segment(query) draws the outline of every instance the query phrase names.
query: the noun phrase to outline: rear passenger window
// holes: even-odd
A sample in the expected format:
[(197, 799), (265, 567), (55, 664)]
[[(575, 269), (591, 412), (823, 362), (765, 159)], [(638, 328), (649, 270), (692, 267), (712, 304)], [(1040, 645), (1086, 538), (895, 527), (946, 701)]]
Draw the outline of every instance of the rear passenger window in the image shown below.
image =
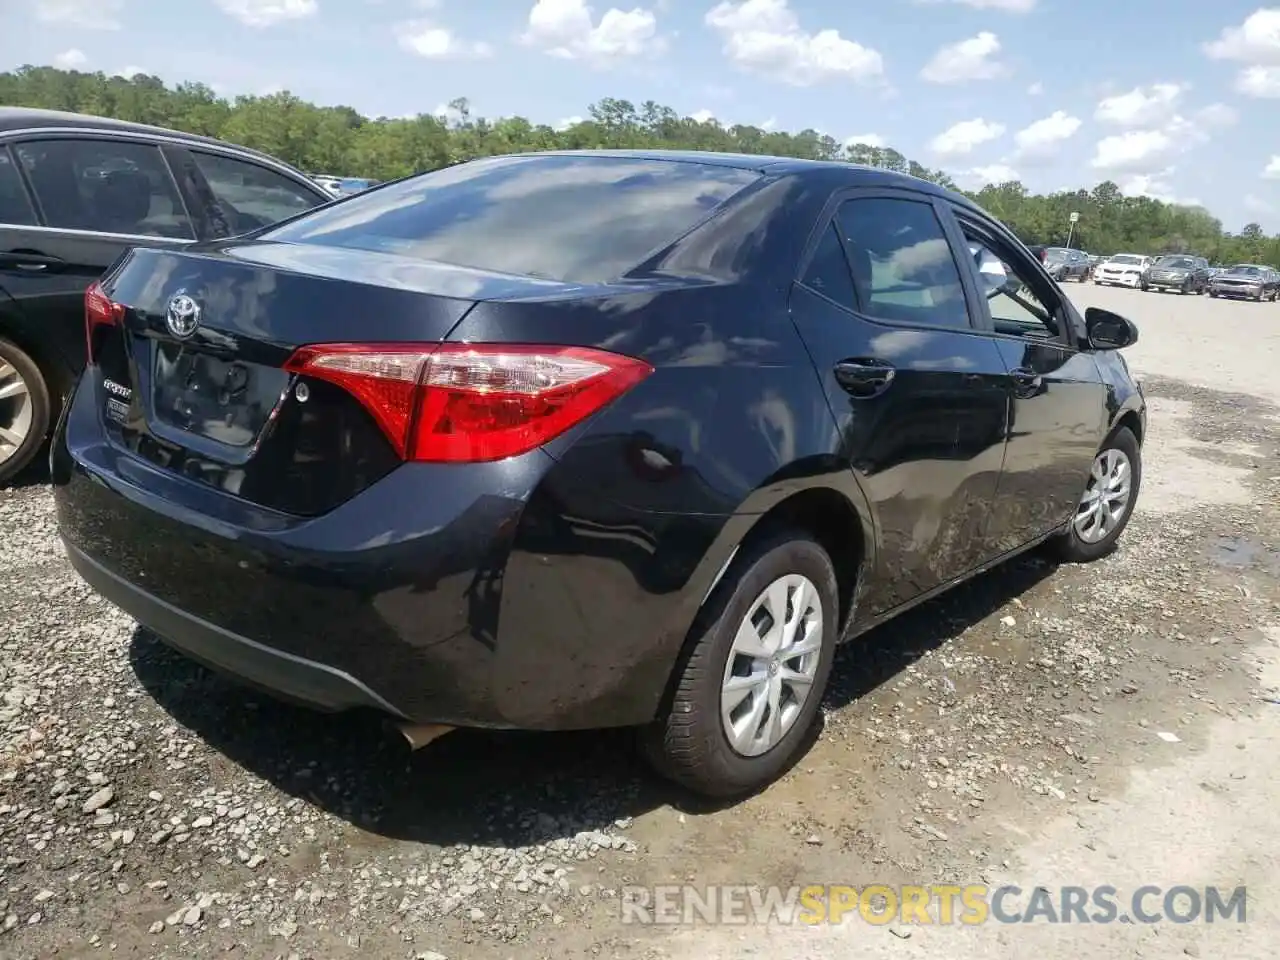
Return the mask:
[(36, 219), (30, 201), (18, 170), (5, 147), (0, 147), (0, 223), (12, 225), (35, 225)]
[(54, 139), (22, 142), (15, 147), (16, 158), (25, 170), (44, 215), (46, 225), (58, 228), (177, 239), (192, 239), (194, 235), (175, 184), (157, 146), (134, 142), (91, 139)]
[(191, 150), (194, 160), (214, 194), (234, 222), (235, 232), (246, 232), (266, 226), (312, 208), (323, 202), (323, 198), (276, 172), (257, 165), (230, 157)]
[(832, 223), (824, 233), (801, 280), (805, 286), (850, 309), (856, 309), (856, 298), (849, 266), (840, 241), (836, 227)]
[(969, 318), (960, 276), (947, 237), (930, 203), (894, 198), (867, 198), (845, 201), (836, 217), (850, 257), (853, 275), (863, 313), (876, 319), (942, 327), (969, 327)]

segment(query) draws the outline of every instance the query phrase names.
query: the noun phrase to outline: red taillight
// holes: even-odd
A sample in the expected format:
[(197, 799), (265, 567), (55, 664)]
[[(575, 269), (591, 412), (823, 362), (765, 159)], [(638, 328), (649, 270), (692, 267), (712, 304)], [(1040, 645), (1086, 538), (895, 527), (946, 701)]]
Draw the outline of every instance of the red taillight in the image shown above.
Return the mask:
[(366, 407), (403, 459), (426, 462), (489, 462), (520, 454), (545, 444), (606, 405), (649, 375), (653, 368), (645, 362), (594, 349), (557, 346), (496, 344), (444, 344), (434, 348), (418, 344), (324, 344), (299, 348), (285, 365), (292, 372), (332, 383), (348, 391)]
[(99, 282), (96, 281), (87, 288), (84, 299), (85, 309), (86, 353), (87, 362), (91, 364), (96, 361), (95, 346), (95, 334), (101, 327), (117, 327), (123, 319), (124, 307), (108, 298)]

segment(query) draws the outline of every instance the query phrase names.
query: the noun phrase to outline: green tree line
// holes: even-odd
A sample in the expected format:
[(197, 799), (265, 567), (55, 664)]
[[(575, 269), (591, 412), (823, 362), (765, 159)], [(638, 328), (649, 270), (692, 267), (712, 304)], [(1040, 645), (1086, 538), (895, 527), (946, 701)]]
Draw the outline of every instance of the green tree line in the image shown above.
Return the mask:
[[(549, 149), (618, 148), (696, 149), (850, 161), (897, 171), (957, 188), (945, 171), (929, 168), (891, 148), (842, 143), (811, 128), (793, 133), (740, 124), (726, 127), (713, 120), (701, 121), (651, 101), (639, 105), (609, 97), (591, 105), (583, 120), (559, 128), (518, 117), (474, 117), (465, 98), (453, 101), (442, 115), (371, 119), (346, 106), (317, 106), (290, 93), (224, 98), (203, 84), (186, 82), (170, 88), (158, 76), (136, 75), (130, 78), (36, 66), (0, 73), (0, 103), (100, 115), (203, 134), (264, 151), (308, 172), (390, 179), (486, 155)], [(1080, 214), (1071, 245), (1101, 254), (1191, 252), (1221, 263), (1254, 262), (1280, 264), (1280, 236), (1267, 236), (1255, 222), (1232, 234), (1205, 208), (1167, 203), (1144, 196), (1125, 196), (1113, 181), (1049, 194), (1034, 194), (1017, 180), (965, 192), (1030, 243), (1061, 244), (1067, 240), (1069, 214)]]

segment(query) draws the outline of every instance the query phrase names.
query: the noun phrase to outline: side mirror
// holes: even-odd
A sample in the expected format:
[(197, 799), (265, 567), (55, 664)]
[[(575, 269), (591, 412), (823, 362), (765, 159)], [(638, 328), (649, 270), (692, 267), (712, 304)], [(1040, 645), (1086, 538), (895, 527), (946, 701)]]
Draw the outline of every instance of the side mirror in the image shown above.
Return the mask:
[(1131, 346), (1138, 341), (1139, 332), (1137, 326), (1130, 320), (1116, 313), (1098, 307), (1088, 307), (1085, 313), (1086, 331), (1090, 347), (1096, 350), (1116, 350)]

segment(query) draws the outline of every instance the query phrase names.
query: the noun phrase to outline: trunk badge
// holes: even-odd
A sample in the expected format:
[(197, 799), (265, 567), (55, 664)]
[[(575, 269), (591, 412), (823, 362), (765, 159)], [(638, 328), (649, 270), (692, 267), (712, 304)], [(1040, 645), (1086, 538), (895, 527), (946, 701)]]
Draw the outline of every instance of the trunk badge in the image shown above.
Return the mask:
[(170, 298), (166, 311), (166, 325), (170, 333), (178, 339), (186, 339), (194, 334), (199, 325), (202, 311), (200, 305), (190, 296), (183, 291), (179, 291)]

